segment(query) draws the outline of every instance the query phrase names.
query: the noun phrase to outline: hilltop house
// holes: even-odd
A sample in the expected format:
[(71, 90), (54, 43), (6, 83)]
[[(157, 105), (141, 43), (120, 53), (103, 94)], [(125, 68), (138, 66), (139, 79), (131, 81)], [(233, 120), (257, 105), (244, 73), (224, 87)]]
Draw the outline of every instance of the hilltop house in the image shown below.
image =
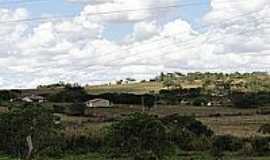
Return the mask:
[(104, 108), (108, 107), (111, 107), (111, 104), (109, 100), (103, 99), (93, 99), (91, 100), (90, 100), (86, 102), (85, 103), (88, 108), (97, 108), (106, 107)]

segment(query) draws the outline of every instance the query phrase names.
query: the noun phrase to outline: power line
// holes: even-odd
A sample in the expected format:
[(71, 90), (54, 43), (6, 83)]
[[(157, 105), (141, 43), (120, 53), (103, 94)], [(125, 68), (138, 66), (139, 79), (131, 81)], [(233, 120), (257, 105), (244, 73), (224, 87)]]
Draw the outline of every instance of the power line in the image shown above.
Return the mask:
[(44, 2), (49, 1), (47, 0), (28, 0), (26, 1), (12, 1), (4, 2), (0, 2), (0, 6), (15, 5), (26, 4), (30, 4)]
[[(90, 16), (107, 15), (113, 14), (126, 13), (139, 12), (143, 11), (156, 10), (162, 10), (174, 8), (178, 8), (191, 6), (198, 5), (208, 5), (208, 3), (188, 3), (186, 4), (172, 5), (164, 6), (150, 7), (146, 8), (130, 9), (124, 10), (120, 10), (110, 11), (85, 14), (85, 16)], [(0, 21), (1, 24), (6, 23), (17, 23), (24, 22), (41, 21), (55, 19), (60, 19), (73, 18), (79, 15), (72, 15), (63, 15), (59, 16), (41, 17), (32, 18), (22, 19), (14, 20), (4, 21)]]
[[(165, 37), (165, 39), (160, 39), (152, 41), (147, 42), (139, 46), (132, 46), (125, 48), (120, 48), (120, 50), (126, 50), (124, 51), (129, 52), (129, 50), (136, 49), (134, 48), (138, 47), (142, 48), (144, 46), (149, 45), (160, 42), (167, 41), (168, 41), (168, 38)], [(257, 12), (252, 11), (254, 12), (250, 12), (243, 14), (238, 15), (232, 18), (225, 19), (224, 21), (225, 23), (223, 24), (229, 24), (234, 22), (238, 20), (239, 20), (239, 18), (246, 16), (251, 15)], [(182, 45), (187, 44), (195, 40), (197, 40), (197, 37), (193, 38), (189, 39), (191, 40), (186, 41), (180, 45)], [(104, 56), (113, 52), (119, 52), (119, 49), (118, 49), (114, 51), (110, 51), (103, 53), (101, 54), (104, 55)], [(210, 26), (208, 25), (203, 25), (205, 26), (200, 26), (195, 29), (202, 29)], [(180, 32), (176, 32), (176, 34), (179, 33), (177, 34), (186, 33), (182, 31)], [(131, 54), (134, 55), (139, 53), (133, 53), (135, 54)], [(121, 58), (121, 57), (118, 59), (122, 59), (125, 57)], [(253, 22), (248, 22), (251, 23)], [(264, 19), (263, 17), (262, 19)], [(194, 31), (194, 28), (193, 29)]]
[[(85, 16), (90, 16), (106, 15), (124, 13), (133, 13), (145, 11), (160, 10), (165, 10), (175, 8), (181, 8), (193, 6), (207, 6), (210, 4), (207, 2), (194, 2), (192, 3), (185, 3), (173, 5), (161, 6), (150, 7), (133, 9), (117, 10), (113, 11), (109, 11), (93, 13), (85, 14)], [(44, 21), (57, 19), (61, 19), (74, 18), (80, 15), (69, 14), (71, 15), (66, 14), (68, 15), (55, 16), (45, 17), (38, 17), (22, 19), (12, 20), (4, 21), (0, 21), (0, 24), (9, 23), (16, 23), (27, 22), (40, 21)], [(229, 3), (227, 2), (233, 3), (237, 3), (242, 1), (244, 0), (238, 0), (240, 1), (235, 0), (234, 2), (226, 1), (222, 1), (218, 3)], [(35, 0), (31, 0), (33, 1)], [(46, 0), (43, 0), (44, 1)], [(19, 4), (19, 1), (18, 2)]]

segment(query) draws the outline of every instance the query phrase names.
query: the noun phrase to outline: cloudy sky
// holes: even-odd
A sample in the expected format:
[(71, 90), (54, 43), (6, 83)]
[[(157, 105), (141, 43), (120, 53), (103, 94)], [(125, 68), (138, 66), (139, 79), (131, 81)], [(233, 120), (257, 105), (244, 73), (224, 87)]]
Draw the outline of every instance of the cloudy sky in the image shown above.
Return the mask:
[(94, 84), (117, 80), (132, 76), (137, 79), (147, 79), (156, 75), (161, 72), (219, 71), (230, 72), (239, 71), (243, 72), (258, 71), (270, 71), (270, 0), (264, 0), (35, 0), (0, 0), (0, 88), (33, 88), (40, 84), (54, 83), (59, 81), (76, 82), (83, 84)]

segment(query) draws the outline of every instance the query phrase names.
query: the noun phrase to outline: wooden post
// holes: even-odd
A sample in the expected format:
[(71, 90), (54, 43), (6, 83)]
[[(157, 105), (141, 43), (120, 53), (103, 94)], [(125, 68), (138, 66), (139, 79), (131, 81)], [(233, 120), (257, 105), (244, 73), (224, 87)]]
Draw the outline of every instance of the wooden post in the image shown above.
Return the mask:
[(26, 141), (27, 141), (28, 149), (27, 159), (31, 159), (33, 148), (34, 150), (31, 136), (27, 136)]

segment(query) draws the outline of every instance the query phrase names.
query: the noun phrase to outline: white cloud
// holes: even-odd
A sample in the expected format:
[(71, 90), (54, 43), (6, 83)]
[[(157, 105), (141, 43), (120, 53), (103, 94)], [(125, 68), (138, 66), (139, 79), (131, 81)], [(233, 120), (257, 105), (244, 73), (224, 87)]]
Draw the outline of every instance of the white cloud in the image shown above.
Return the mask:
[[(141, 21), (147, 19), (153, 19), (153, 15), (157, 15), (161, 12), (163, 12), (162, 14), (159, 14), (164, 16), (165, 12), (164, 14), (164, 9), (156, 10), (150, 8), (164, 6), (169, 6), (173, 5), (177, 3), (177, 0), (135, 0), (137, 1), (131, 0), (110, 0), (108, 1), (101, 1), (105, 3), (101, 3), (95, 4), (94, 5), (90, 3), (90, 4), (85, 6), (81, 14), (90, 18), (88, 19), (94, 20), (100, 22), (116, 22), (137, 21)], [(173, 9), (167, 9), (167, 13), (171, 10), (175, 10)], [(94, 15), (96, 16), (89, 16), (91, 15), (95, 14)]]
[[(204, 22), (209, 26), (206, 32), (195, 31), (188, 22), (181, 19), (177, 19), (163, 25), (157, 23), (151, 18), (155, 13), (151, 10), (140, 12), (98, 16), (88, 16), (92, 13), (151, 7), (172, 4), (176, 1), (154, 0), (113, 0), (109, 1), (101, 0), (90, 1), (86, 0), (80, 0), (87, 4), (80, 15), (71, 20), (41, 23), (36, 26), (31, 30), (29, 26), (22, 23), (0, 25), (1, 40), (0, 45), (0, 88), (6, 88), (33, 87), (37, 85), (61, 81), (79, 82), (83, 84), (90, 83), (97, 83), (130, 77), (141, 79), (153, 77), (160, 72), (185, 71), (236, 71), (269, 70), (270, 64), (270, 33), (268, 19), (270, 4), (267, 0), (254, 0), (249, 3), (245, 1), (224, 3), (219, 0), (212, 0), (212, 8), (204, 18)], [(133, 32), (126, 36), (125, 43), (119, 43), (105, 38), (102, 33), (107, 29), (105, 23), (125, 22), (135, 21)], [(4, 9), (0, 11), (0, 20), (27, 18), (28, 14), (26, 10), (20, 9), (13, 11)], [(77, 0), (68, 0), (74, 2)]]

